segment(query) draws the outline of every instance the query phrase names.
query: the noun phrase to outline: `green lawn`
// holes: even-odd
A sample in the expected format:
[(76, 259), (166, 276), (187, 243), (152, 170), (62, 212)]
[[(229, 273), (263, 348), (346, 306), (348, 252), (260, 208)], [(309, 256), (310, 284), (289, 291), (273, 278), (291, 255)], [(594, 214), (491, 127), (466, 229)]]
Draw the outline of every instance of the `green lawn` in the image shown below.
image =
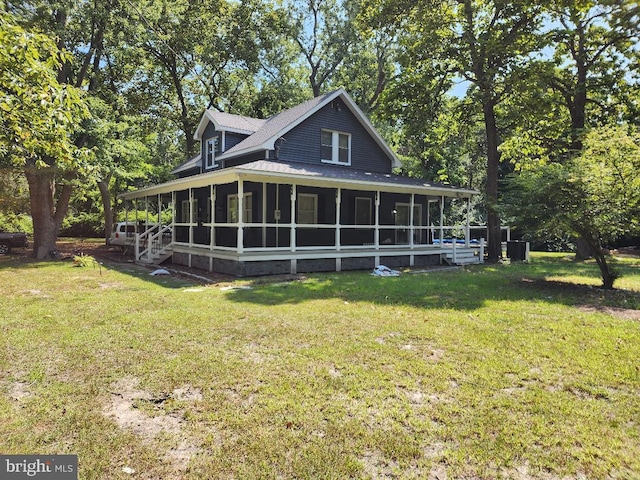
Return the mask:
[(124, 264), (77, 268), (71, 262), (39, 263), (8, 257), (0, 259), (0, 453), (79, 454), (80, 479), (323, 478), (476, 478), (561, 479), (640, 478), (640, 259), (619, 259), (624, 276), (614, 292), (602, 291), (595, 264), (574, 264), (562, 255), (535, 254), (530, 264), (470, 267), (464, 270), (376, 278), (363, 271), (311, 275), (292, 281), (266, 278), (205, 286), (174, 278), (149, 276), (149, 270)]

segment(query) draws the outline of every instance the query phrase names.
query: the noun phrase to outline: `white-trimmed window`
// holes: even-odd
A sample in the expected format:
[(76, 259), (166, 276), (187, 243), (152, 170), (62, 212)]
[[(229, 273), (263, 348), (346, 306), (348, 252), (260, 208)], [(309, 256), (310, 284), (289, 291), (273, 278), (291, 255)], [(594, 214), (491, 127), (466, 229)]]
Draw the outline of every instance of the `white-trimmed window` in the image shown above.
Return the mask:
[(182, 200), (181, 203), (181, 208), (180, 223), (190, 223), (190, 201), (188, 200)]
[(365, 197), (355, 197), (355, 225), (372, 225), (372, 202), (371, 198)]
[[(238, 223), (239, 216), (238, 213), (238, 194), (228, 194), (227, 211), (227, 223)], [(252, 192), (244, 193), (243, 202), (243, 223), (251, 223), (253, 218), (252, 211)]]
[(219, 137), (212, 137), (206, 141), (206, 147), (205, 151), (206, 159), (206, 165), (205, 163), (207, 169), (213, 168), (217, 168), (219, 166), (216, 160), (216, 153), (219, 152)]
[(318, 196), (315, 194), (298, 193), (297, 208), (297, 224), (317, 224), (318, 204)]
[(321, 161), (329, 163), (334, 163), (347, 165), (351, 164), (351, 134), (336, 131), (326, 130), (321, 130)]
[(197, 223), (198, 221), (198, 198), (194, 198), (192, 202), (192, 208), (191, 223)]

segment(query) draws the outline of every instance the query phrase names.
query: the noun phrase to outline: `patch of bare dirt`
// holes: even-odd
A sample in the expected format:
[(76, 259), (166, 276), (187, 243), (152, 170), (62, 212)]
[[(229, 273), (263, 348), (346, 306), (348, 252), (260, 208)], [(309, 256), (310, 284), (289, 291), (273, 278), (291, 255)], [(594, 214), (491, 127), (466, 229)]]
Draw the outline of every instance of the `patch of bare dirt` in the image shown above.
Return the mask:
[(636, 291), (619, 289), (607, 290), (600, 287), (548, 280), (523, 278), (521, 281), (525, 288), (538, 290), (542, 295), (555, 294), (566, 292), (581, 298), (584, 303), (575, 306), (578, 310), (589, 313), (598, 312), (608, 314), (617, 318), (631, 320), (640, 320), (640, 310), (634, 309), (602, 305), (602, 303), (632, 304), (636, 303), (640, 296)]
[[(159, 435), (168, 436), (173, 440), (173, 446), (165, 452), (164, 458), (176, 471), (185, 472), (190, 460), (199, 450), (197, 446), (191, 442), (184, 432), (184, 420), (180, 414), (167, 414), (161, 410), (161, 404), (172, 398), (179, 401), (198, 401), (203, 399), (200, 390), (188, 385), (174, 390), (171, 394), (156, 397), (143, 390), (139, 389), (139, 379), (128, 377), (120, 380), (112, 386), (110, 401), (103, 407), (103, 414), (115, 422), (120, 428), (130, 430), (142, 440), (147, 443), (154, 443)], [(150, 408), (143, 410), (138, 407), (142, 404)]]
[(19, 382), (14, 382), (11, 386), (9, 393), (10, 398), (16, 401), (20, 401), (27, 397), (31, 396), (30, 384), (23, 382), (17, 381)]
[(376, 450), (371, 451), (366, 451), (361, 459), (365, 473), (371, 478), (382, 479), (386, 479), (397, 478), (393, 471), (398, 469), (398, 465), (397, 462), (385, 458), (382, 452)]
[(636, 257), (640, 257), (640, 246), (632, 246), (628, 247), (622, 247), (611, 251), (614, 255), (618, 255)]
[(581, 311), (591, 313), (598, 312), (607, 314), (620, 319), (629, 320), (636, 320), (640, 321), (640, 310), (628, 309), (615, 307), (601, 306), (586, 305), (576, 306)]

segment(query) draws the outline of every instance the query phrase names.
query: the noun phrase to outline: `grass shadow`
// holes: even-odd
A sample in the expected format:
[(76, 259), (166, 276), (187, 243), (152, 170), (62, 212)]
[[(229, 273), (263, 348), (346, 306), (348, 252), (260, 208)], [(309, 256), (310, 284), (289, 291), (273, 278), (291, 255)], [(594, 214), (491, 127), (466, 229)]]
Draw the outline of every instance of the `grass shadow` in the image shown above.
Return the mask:
[(61, 259), (39, 260), (33, 258), (29, 251), (25, 253), (21, 252), (0, 256), (0, 271), (7, 270), (13, 270), (17, 272), (29, 269), (45, 269), (49, 267), (65, 266), (69, 268), (69, 273), (73, 272), (78, 273), (84, 271), (88, 274), (94, 275), (98, 277), (106, 276), (108, 271), (112, 270), (122, 274), (128, 275), (164, 288), (179, 289), (193, 284), (193, 282), (182, 278), (175, 277), (171, 275), (150, 275), (153, 270), (161, 267), (151, 268), (130, 263), (122, 263), (105, 261), (101, 258), (95, 258), (95, 263), (87, 261), (86, 265), (81, 267), (74, 265), (74, 260), (73, 255), (64, 255)]
[[(534, 301), (571, 306), (580, 305), (602, 305), (635, 309), (640, 309), (640, 276), (635, 272), (638, 290), (618, 289), (609, 292), (591, 284), (598, 276), (596, 265), (543, 259), (531, 264), (471, 266), (459, 271), (433, 271), (423, 274), (406, 273), (398, 277), (375, 277), (366, 272), (346, 272), (327, 274), (317, 274), (289, 281), (268, 282), (263, 279), (248, 282), (249, 289), (236, 289), (226, 292), (226, 298), (236, 302), (267, 305), (294, 304), (317, 300), (340, 299), (346, 302), (366, 302), (381, 305), (401, 305), (424, 309), (451, 309), (463, 311), (473, 311), (493, 301)], [(573, 279), (577, 276), (586, 280), (584, 284), (556, 279), (565, 276)]]

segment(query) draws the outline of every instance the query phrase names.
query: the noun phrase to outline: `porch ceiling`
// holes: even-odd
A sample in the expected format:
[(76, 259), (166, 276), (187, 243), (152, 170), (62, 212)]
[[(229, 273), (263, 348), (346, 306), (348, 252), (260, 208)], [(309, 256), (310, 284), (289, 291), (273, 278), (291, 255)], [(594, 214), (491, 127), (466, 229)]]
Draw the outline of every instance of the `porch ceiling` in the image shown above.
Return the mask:
[(295, 164), (261, 160), (239, 166), (179, 179), (134, 191), (121, 194), (120, 197), (129, 200), (211, 185), (235, 182), (241, 179), (245, 181), (291, 184), (332, 188), (346, 188), (354, 190), (382, 191), (386, 192), (466, 198), (479, 193), (475, 190), (459, 188), (448, 185), (428, 182), (418, 179), (397, 175), (355, 170), (348, 167), (331, 166), (327, 165)]

